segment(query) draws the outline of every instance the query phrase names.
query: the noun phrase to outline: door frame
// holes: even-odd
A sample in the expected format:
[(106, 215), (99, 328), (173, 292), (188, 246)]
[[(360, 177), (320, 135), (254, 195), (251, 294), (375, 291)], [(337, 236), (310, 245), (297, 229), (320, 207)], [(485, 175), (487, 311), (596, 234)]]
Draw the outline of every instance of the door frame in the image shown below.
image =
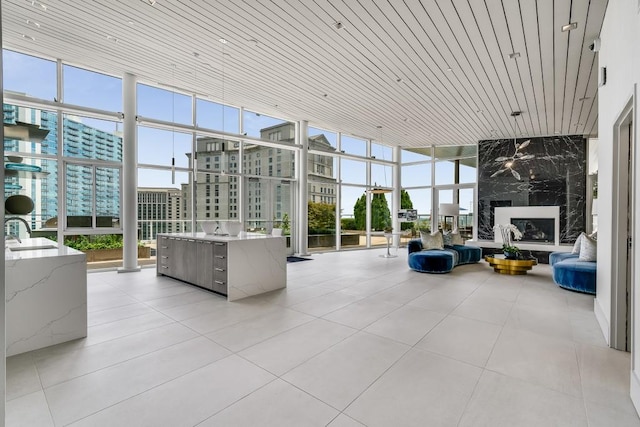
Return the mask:
[[(627, 280), (633, 280), (635, 273), (632, 262), (631, 270), (628, 270), (629, 255), (628, 250), (633, 257), (633, 247), (628, 248), (628, 236), (633, 234), (633, 221), (635, 209), (634, 187), (636, 172), (636, 163), (634, 157), (633, 137), (628, 130), (633, 121), (635, 102), (635, 96), (632, 96), (619, 115), (614, 125), (613, 146), (614, 166), (613, 183), (612, 218), (612, 258), (611, 291), (611, 318), (609, 335), (610, 347), (623, 351), (627, 351), (627, 325), (632, 329), (634, 316), (633, 297), (633, 285), (628, 295)], [(628, 314), (627, 319), (627, 304), (631, 304)], [(633, 350), (632, 341), (629, 345), (629, 350)], [(630, 271), (631, 278), (627, 277)]]

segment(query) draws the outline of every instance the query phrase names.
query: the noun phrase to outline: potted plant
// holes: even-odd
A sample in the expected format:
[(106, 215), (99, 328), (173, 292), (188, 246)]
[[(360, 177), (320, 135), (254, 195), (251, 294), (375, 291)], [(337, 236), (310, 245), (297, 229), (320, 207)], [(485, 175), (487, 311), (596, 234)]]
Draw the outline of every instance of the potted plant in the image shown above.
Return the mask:
[(501, 233), (503, 241), (502, 249), (506, 259), (521, 259), (521, 253), (520, 249), (516, 246), (512, 244), (512, 234), (514, 240), (519, 240), (522, 238), (522, 234), (516, 226), (512, 224), (506, 225), (495, 225), (494, 230), (498, 231), (498, 229)]
[(276, 236), (288, 235), (290, 231), (290, 222), (288, 214), (284, 213), (281, 220), (278, 220), (274, 215), (272, 225), (273, 223), (271, 235)]

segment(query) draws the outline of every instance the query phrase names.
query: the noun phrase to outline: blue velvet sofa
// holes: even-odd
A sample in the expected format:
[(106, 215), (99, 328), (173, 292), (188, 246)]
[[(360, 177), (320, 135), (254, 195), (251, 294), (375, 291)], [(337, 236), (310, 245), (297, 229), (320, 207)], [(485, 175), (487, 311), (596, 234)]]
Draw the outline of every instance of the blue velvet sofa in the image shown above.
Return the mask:
[(596, 294), (596, 281), (597, 265), (595, 261), (579, 261), (579, 254), (564, 252), (552, 252), (549, 256), (549, 262), (552, 267), (553, 273), (553, 280), (560, 287), (574, 291), (592, 294)]
[(408, 243), (408, 263), (410, 268), (418, 272), (435, 273), (449, 273), (456, 265), (475, 263), (479, 262), (482, 256), (482, 250), (477, 247), (458, 245), (446, 245), (444, 249), (440, 250), (437, 249), (423, 250), (422, 241), (418, 239), (412, 240)]

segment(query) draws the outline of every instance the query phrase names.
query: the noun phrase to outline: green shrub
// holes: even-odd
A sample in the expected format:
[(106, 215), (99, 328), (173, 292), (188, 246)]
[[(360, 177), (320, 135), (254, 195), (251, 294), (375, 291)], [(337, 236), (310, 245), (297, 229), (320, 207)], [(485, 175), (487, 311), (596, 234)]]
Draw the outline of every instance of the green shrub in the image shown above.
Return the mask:
[[(88, 235), (69, 236), (65, 238), (64, 243), (67, 246), (80, 251), (106, 249), (118, 249), (123, 248), (123, 239), (122, 235), (113, 234), (111, 235), (94, 235), (86, 236)], [(138, 246), (143, 246), (141, 242), (138, 242)]]
[(356, 222), (354, 218), (342, 218), (341, 221), (341, 226), (342, 230), (356, 230)]

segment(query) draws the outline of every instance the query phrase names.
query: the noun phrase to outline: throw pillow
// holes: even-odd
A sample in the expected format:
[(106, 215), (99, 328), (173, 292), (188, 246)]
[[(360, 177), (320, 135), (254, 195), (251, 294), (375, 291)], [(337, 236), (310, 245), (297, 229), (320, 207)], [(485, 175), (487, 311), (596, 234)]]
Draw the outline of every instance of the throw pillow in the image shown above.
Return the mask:
[(580, 252), (582, 238), (587, 236), (586, 235), (584, 232), (581, 232), (581, 233), (578, 237), (575, 242), (571, 253), (574, 254), (579, 254)]
[(443, 243), (446, 246), (452, 246), (453, 244), (453, 233), (451, 232), (446, 231), (442, 233)]
[(452, 239), (453, 245), (464, 245), (464, 241), (460, 234), (458, 233), (452, 233)]
[(586, 235), (585, 234), (581, 241), (579, 256), (578, 261), (596, 261), (597, 255), (597, 242), (593, 239)]
[(423, 248), (423, 250), (434, 249), (444, 249), (444, 246), (442, 234), (439, 231), (433, 234), (426, 232), (421, 232), (421, 237)]

